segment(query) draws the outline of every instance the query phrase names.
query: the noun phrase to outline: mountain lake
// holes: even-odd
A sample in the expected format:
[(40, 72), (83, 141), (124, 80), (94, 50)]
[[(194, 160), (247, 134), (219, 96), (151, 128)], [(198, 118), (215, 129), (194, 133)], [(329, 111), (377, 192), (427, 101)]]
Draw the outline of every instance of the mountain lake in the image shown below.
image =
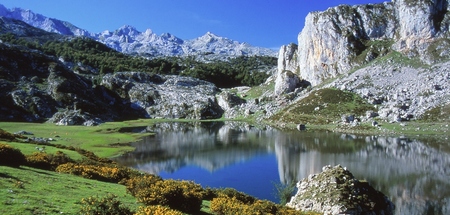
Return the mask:
[(340, 164), (350, 170), (357, 179), (366, 180), (376, 189), (384, 193), (396, 205), (395, 214), (450, 214), (450, 146), (446, 140), (421, 139), (398, 136), (361, 136), (329, 132), (282, 131), (269, 127), (259, 127), (237, 122), (202, 122), (178, 123), (162, 123), (146, 127), (136, 127), (133, 132), (152, 132), (157, 133), (132, 144), (137, 150), (116, 159), (119, 163), (139, 170), (158, 175), (165, 179), (192, 180), (204, 187), (221, 188), (230, 187), (261, 199), (265, 199), (278, 202), (275, 185), (296, 182), (313, 174), (319, 173), (323, 166)]

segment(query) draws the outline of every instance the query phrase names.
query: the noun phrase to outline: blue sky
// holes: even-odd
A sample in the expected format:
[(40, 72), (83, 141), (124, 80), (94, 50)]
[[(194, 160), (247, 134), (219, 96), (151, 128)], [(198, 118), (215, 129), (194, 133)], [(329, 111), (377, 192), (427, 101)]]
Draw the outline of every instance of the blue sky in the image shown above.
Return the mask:
[(382, 0), (257, 0), (146, 0), (47, 0), (40, 1), (34, 0), (1, 0), (0, 3), (9, 8), (18, 7), (31, 10), (49, 17), (67, 21), (81, 28), (97, 33), (106, 30), (114, 30), (126, 24), (136, 27), (141, 32), (151, 28), (155, 34), (170, 33), (182, 39), (192, 39), (203, 35), (209, 31), (217, 35), (253, 45), (277, 49), (282, 45), (293, 42), (297, 44), (297, 35), (303, 29), (305, 15), (312, 11), (324, 10), (329, 7), (344, 4), (351, 4), (349, 5), (386, 2)]

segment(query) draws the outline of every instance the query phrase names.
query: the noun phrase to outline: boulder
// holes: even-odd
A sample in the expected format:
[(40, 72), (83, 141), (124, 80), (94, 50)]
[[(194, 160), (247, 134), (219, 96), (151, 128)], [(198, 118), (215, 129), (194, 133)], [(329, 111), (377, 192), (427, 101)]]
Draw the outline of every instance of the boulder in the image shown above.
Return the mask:
[(374, 189), (368, 182), (356, 179), (351, 172), (339, 165), (334, 167), (328, 166), (323, 167), (322, 172), (318, 174), (311, 175), (297, 183), (298, 192), (291, 199), (287, 206), (302, 211), (315, 211), (326, 215), (331, 214), (381, 214), (389, 215), (394, 213), (395, 205), (382, 193)]
[(277, 73), (277, 77), (275, 83), (275, 95), (278, 95), (292, 92), (297, 88), (299, 87), (300, 79), (297, 75), (292, 72), (288, 70), (283, 70), (285, 71), (279, 72)]
[[(217, 96), (217, 100), (219, 105), (224, 111), (228, 111), (234, 107), (242, 104), (246, 103), (246, 100), (242, 99), (238, 96), (229, 92), (224, 92), (226, 91), (222, 92)], [(256, 98), (254, 103), (259, 103), (259, 99), (257, 102)]]
[(297, 126), (297, 130), (302, 131), (306, 131), (306, 125), (304, 124), (298, 124)]

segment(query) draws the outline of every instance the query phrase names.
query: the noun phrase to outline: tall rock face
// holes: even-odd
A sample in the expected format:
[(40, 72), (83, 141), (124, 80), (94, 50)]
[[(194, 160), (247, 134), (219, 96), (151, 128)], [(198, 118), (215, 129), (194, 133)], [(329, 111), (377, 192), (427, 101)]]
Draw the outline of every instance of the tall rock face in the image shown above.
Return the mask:
[[(368, 62), (393, 50), (398, 51), (413, 57), (418, 57), (426, 63), (432, 63), (437, 59), (430, 53), (434, 51), (436, 56), (448, 58), (449, 54), (444, 47), (448, 47), (447, 37), (449, 33), (450, 17), (448, 0), (420, 0), (416, 1), (406, 0), (395, 0), (379, 4), (372, 4), (352, 6), (344, 5), (330, 8), (322, 12), (313, 12), (307, 15), (304, 27), (298, 37), (297, 61), (287, 58), (280, 59), (278, 72), (282, 72), (287, 68), (313, 85), (319, 84), (325, 80), (345, 73), (357, 66)], [(281, 47), (280, 56), (289, 56), (291, 50)], [(431, 45), (439, 43), (440, 49), (434, 50), (428, 50)]]
[(276, 95), (293, 92), (300, 82), (301, 81), (297, 74), (298, 74), (298, 67), (299, 69), (298, 60), (298, 53), (297, 55), (298, 46), (295, 44), (290, 44), (286, 46), (282, 46), (279, 52), (278, 61), (278, 70), (275, 82), (275, 88), (274, 92)]

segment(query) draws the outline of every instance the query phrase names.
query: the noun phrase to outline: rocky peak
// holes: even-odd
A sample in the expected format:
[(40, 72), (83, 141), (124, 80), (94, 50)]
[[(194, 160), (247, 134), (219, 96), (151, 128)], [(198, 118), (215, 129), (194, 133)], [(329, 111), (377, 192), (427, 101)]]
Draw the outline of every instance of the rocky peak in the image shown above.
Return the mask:
[(60, 34), (65, 35), (86, 36), (90, 36), (90, 33), (71, 24), (70, 23), (55, 19), (46, 17), (40, 14), (34, 12), (30, 10), (24, 10), (20, 8), (14, 8), (10, 10), (1, 5), (0, 10), (0, 16), (6, 17), (22, 21), (32, 26), (42, 29), (46, 31)]
[(119, 36), (129, 36), (134, 37), (139, 34), (141, 33), (134, 27), (129, 25), (125, 25), (121, 27), (114, 32), (116, 34)]
[(210, 43), (215, 42), (219, 40), (228, 40), (225, 38), (223, 38), (216, 35), (210, 32), (207, 32), (206, 34), (198, 38), (198, 40), (206, 43)]
[(169, 33), (163, 33), (161, 36), (161, 38), (165, 39), (165, 40), (180, 44), (182, 44), (184, 41), (181, 39)]
[(0, 16), (21, 20), (30, 25), (44, 30), (50, 32), (58, 33), (64, 35), (86, 36), (103, 43), (108, 46), (121, 52), (129, 54), (141, 54), (147, 56), (159, 57), (164, 56), (185, 56), (209, 54), (213, 53), (216, 59), (225, 59), (231, 56), (252, 55), (275, 56), (276, 52), (271, 49), (251, 46), (245, 43), (241, 43), (233, 40), (215, 35), (208, 31), (204, 36), (190, 40), (183, 40), (167, 33), (160, 36), (156, 34), (149, 29), (144, 32), (140, 32), (130, 25), (123, 26), (115, 31), (104, 31), (100, 33), (92, 33), (73, 25), (68, 22), (46, 17), (28, 10), (17, 8), (9, 10), (0, 4)]

